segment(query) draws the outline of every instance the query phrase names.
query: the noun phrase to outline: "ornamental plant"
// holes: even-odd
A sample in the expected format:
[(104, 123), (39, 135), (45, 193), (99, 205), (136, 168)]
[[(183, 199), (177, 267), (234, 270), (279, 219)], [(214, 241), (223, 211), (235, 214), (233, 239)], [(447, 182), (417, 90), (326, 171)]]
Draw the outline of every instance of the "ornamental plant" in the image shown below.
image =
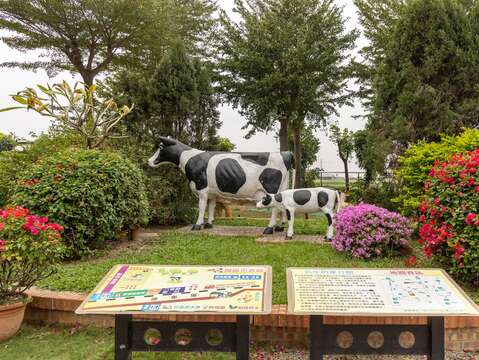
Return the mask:
[(21, 207), (0, 210), (0, 305), (19, 300), (23, 297), (23, 293), (38, 281), (44, 279), (53, 274), (55, 270), (54, 265), (60, 261), (65, 248), (62, 241), (61, 234), (63, 227), (50, 221), (47, 217), (39, 217), (29, 213), (28, 209)]
[(68, 258), (80, 257), (92, 249), (103, 247), (106, 241), (117, 239), (121, 230), (134, 229), (148, 222), (149, 206), (142, 171), (130, 161), (113, 152), (92, 150), (69, 149), (41, 159), (23, 171), (17, 178), (17, 182), (10, 200), (14, 204), (24, 206), (65, 226), (64, 236)]
[(460, 280), (479, 285), (479, 149), (455, 155), (449, 161), (436, 161), (429, 173), (429, 178), (424, 184), (425, 199), (419, 207), (420, 214), (420, 242), (425, 254)]
[(332, 240), (332, 244), (335, 249), (341, 252), (348, 252), (354, 257), (366, 259), (382, 256), (391, 256), (396, 254), (403, 248), (408, 246), (409, 241), (412, 231), (409, 225), (409, 220), (399, 214), (374, 205), (366, 204), (361, 204), (353, 206), (349, 206), (340, 211), (336, 216), (336, 234)]

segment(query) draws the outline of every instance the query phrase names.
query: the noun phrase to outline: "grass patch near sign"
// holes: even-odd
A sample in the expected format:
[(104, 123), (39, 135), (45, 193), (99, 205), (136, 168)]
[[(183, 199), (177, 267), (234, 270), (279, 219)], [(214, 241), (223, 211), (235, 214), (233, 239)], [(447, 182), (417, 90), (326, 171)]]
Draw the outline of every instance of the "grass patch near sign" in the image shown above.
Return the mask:
[(111, 251), (105, 251), (96, 257), (81, 261), (65, 263), (60, 267), (58, 273), (38, 284), (38, 286), (54, 290), (89, 292), (115, 264), (123, 263), (127, 264), (204, 265), (271, 265), (273, 269), (273, 304), (287, 304), (286, 279), (286, 267), (306, 267), (381, 268), (404, 267), (404, 258), (383, 258), (371, 261), (366, 261), (351, 258), (347, 255), (336, 252), (330, 245), (319, 245), (308, 243), (295, 242), (288, 244), (255, 244), (255, 237), (238, 237), (216, 236), (205, 234), (188, 234), (173, 232), (160, 233), (158, 240), (153, 241), (139, 249), (126, 249)]
[[(24, 325), (16, 336), (4, 343), (0, 344), (0, 360), (81, 360), (114, 360), (114, 329), (99, 329), (90, 327), (84, 328), (48, 327), (36, 327)], [(155, 359), (170, 360), (191, 360), (195, 359), (218, 360), (235, 360), (234, 354), (228, 353), (145, 353), (135, 352), (133, 356), (135, 360), (151, 360)]]

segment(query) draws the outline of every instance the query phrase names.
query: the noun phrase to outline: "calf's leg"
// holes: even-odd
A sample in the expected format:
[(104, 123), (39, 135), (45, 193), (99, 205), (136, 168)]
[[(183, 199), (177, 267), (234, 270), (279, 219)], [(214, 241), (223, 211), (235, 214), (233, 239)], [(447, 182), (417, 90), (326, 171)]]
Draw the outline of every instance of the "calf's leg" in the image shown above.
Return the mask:
[(274, 232), (274, 227), (276, 223), (276, 219), (277, 213), (278, 210), (274, 207), (272, 209), (272, 213), (268, 227), (264, 229), (263, 235), (264, 234), (273, 234)]
[(206, 224), (204, 226), (205, 229), (212, 228), (213, 228), (214, 214), (215, 213), (216, 199), (209, 199), (208, 204), (208, 220)]
[(202, 192), (198, 193), (199, 199), (199, 213), (197, 221), (195, 225), (193, 225), (192, 230), (200, 230), (202, 229), (202, 225), (204, 221), (204, 217), (208, 200), (208, 194), (206, 191)]
[(286, 224), (287, 218), (286, 214), (286, 210), (282, 210), (284, 211), (281, 211), (281, 222), (280, 224), (275, 226), (274, 230), (277, 232), (281, 232), (284, 231), (284, 228)]
[(292, 208), (288, 208), (290, 209), (286, 209), (287, 214), (289, 223), (288, 224), (288, 228), (286, 238), (286, 240), (292, 240), (294, 233), (294, 222), (295, 210)]
[(333, 237), (334, 227), (333, 225), (334, 221), (334, 214), (332, 210), (328, 208), (323, 208), (321, 209), (326, 216), (328, 221), (328, 228), (326, 236), (326, 241), (331, 241)]

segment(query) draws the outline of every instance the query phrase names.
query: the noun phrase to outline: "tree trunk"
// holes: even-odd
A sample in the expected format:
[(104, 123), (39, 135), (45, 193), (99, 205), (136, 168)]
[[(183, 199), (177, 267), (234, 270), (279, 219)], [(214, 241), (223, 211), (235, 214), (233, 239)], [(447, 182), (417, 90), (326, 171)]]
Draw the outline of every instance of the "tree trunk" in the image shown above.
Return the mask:
[(348, 160), (343, 158), (341, 158), (343, 162), (344, 166), (345, 176), (345, 184), (346, 192), (350, 191), (349, 190), (350, 181), (349, 176), (348, 164)]
[(280, 120), (279, 141), (280, 139), (280, 151), (287, 151), (289, 150), (288, 141), (288, 118), (283, 116)]
[(86, 72), (82, 72), (81, 74), (84, 84), (89, 87), (89, 86), (93, 85), (94, 81), (94, 76), (95, 76), (93, 72), (92, 72), (84, 71)]
[(302, 185), (302, 158), (301, 135), (301, 128), (302, 122), (298, 122), (294, 124), (293, 133), (294, 150), (295, 168), (296, 166), (295, 172), (294, 187), (299, 189)]

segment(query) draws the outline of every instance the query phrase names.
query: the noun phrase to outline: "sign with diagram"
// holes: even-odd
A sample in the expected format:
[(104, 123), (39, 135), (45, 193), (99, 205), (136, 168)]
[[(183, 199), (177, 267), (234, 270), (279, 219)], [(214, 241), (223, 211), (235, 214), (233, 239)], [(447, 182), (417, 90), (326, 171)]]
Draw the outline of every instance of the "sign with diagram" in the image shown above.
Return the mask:
[(288, 268), (288, 304), (290, 313), (314, 315), (386, 315), (393, 316), (416, 315), (430, 316), (461, 315), (479, 315), (479, 308), (443, 270), (437, 269), (338, 269), (316, 268)]
[(163, 266), (141, 265), (115, 265), (75, 312), (79, 314), (157, 313), (188, 313), (207, 314), (211, 313), (228, 314), (263, 314), (271, 312), (271, 268), (267, 266)]

